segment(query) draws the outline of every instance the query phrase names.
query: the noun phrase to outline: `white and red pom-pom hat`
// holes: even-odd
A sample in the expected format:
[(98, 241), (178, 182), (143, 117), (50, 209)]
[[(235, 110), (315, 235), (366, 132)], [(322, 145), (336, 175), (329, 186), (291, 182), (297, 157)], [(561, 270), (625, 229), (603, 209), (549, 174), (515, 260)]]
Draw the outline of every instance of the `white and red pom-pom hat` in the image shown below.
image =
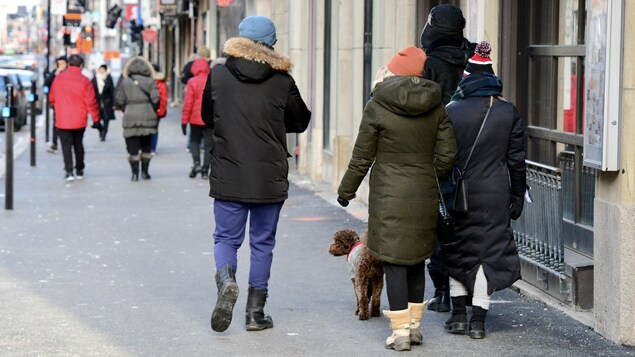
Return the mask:
[(491, 45), (486, 41), (482, 41), (476, 46), (474, 55), (470, 58), (466, 67), (463, 75), (464, 77), (472, 73), (477, 72), (486, 72), (494, 74), (493, 67), (493, 62), (490, 57), (491, 49)]

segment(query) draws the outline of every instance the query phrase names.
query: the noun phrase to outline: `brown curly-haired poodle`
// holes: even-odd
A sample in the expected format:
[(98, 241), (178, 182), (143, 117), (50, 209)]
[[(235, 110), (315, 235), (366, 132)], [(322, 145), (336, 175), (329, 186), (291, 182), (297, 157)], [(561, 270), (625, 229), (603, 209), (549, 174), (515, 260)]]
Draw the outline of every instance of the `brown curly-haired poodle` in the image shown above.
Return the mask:
[(357, 302), (356, 314), (360, 320), (367, 320), (369, 317), (369, 300), (371, 305), (370, 316), (376, 317), (380, 316), (380, 299), (383, 286), (383, 265), (379, 260), (369, 254), (366, 243), (367, 239), (366, 234), (363, 235), (361, 241), (358, 234), (354, 230), (338, 230), (333, 237), (333, 243), (330, 244), (328, 250), (331, 255), (336, 256), (347, 256), (347, 266), (353, 285)]

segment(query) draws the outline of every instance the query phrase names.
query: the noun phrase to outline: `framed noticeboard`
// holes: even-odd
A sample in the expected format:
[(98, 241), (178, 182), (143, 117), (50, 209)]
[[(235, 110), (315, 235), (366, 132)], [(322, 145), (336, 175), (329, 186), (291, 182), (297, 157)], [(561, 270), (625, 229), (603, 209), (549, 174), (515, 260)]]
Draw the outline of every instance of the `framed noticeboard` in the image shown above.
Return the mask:
[(620, 169), (619, 152), (619, 132), (621, 117), (622, 80), (624, 8), (623, 1), (605, 0), (587, 0), (587, 9), (585, 73), (585, 86), (584, 149), (584, 165), (604, 171), (616, 171)]

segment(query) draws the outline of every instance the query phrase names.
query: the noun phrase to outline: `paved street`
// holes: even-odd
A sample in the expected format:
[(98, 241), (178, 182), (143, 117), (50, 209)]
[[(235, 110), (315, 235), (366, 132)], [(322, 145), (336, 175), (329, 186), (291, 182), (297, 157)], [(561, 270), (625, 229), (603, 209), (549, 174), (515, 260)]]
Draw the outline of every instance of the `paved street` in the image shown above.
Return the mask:
[[(162, 121), (158, 153), (150, 165), (151, 181), (132, 182), (121, 130), (121, 117), (112, 123), (107, 142), (99, 142), (97, 131), (88, 128), (85, 136), (86, 166), (84, 181), (64, 182), (61, 153), (49, 155), (41, 138), (38, 144), (37, 167), (29, 167), (28, 147), (15, 162), (14, 211), (0, 211), (0, 355), (13, 356), (378, 356), (398, 354), (382, 347), (390, 329), (384, 317), (362, 321), (356, 320), (353, 290), (346, 271), (345, 258), (331, 257), (326, 250), (334, 231), (345, 228), (363, 231), (365, 223), (333, 203), (335, 196), (295, 175), (289, 198), (282, 211), (266, 312), (274, 318), (274, 329), (257, 332), (243, 331), (246, 296), (249, 253), (246, 244), (240, 252), (237, 278), (241, 289), (232, 324), (224, 334), (211, 331), (209, 319), (215, 296), (212, 232), (214, 225), (207, 181), (187, 178), (192, 159), (185, 149), (185, 137), (180, 134), (180, 114), (177, 108), (170, 108), (168, 117)], [(423, 322), (424, 346), (414, 346), (411, 355), (450, 356), (635, 356), (635, 349), (613, 344), (562, 311), (510, 290), (496, 293), (486, 324), (488, 336), (483, 341), (447, 334), (442, 327), (449, 314), (425, 312)], [(4, 178), (0, 178), (0, 196), (4, 208)], [(432, 297), (432, 285), (428, 279), (426, 298)], [(366, 209), (358, 204), (352, 211), (361, 214)], [(382, 308), (388, 308), (384, 292)]]

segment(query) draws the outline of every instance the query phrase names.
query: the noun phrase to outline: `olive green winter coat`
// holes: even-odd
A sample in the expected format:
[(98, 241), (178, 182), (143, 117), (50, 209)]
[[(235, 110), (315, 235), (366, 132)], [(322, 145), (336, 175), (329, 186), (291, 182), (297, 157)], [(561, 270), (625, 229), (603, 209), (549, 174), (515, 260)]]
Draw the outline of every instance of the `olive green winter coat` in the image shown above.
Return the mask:
[(368, 247), (372, 255), (385, 262), (402, 265), (415, 265), (432, 256), (438, 211), (438, 199), (435, 171), (441, 176), (447, 175), (453, 166), (457, 152), (453, 128), (441, 101), (441, 92), (438, 84), (418, 77), (397, 76), (386, 79), (375, 87), (371, 99), (366, 106), (350, 163), (337, 192), (345, 200), (353, 199), (360, 184), (371, 168), (370, 185), (368, 231)]

